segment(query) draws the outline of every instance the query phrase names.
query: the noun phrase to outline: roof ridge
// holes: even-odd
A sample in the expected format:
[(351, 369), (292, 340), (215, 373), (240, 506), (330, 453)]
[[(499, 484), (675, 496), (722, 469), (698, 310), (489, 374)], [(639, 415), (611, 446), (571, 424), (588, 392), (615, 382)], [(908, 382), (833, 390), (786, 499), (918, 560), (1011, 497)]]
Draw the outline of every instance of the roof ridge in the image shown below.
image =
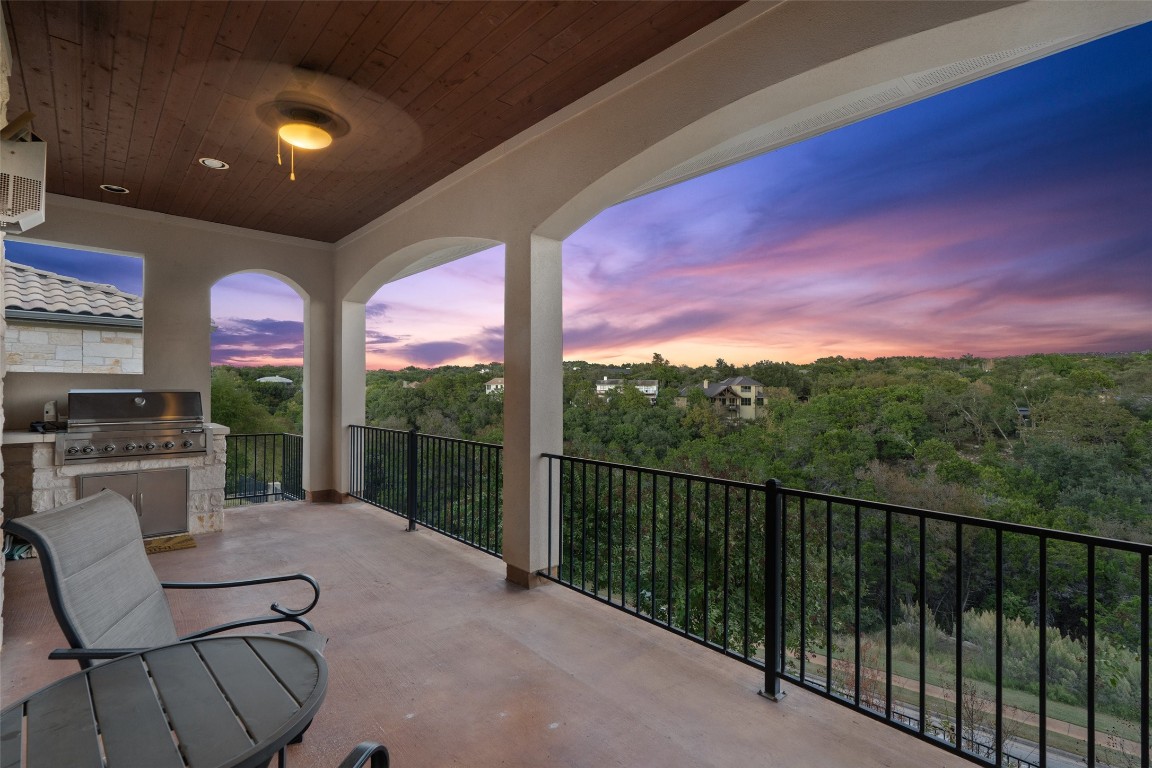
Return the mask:
[(59, 273), (6, 259), (5, 260), (5, 268), (22, 269), (29, 272), (34, 272), (45, 277), (58, 280), (62, 282), (75, 284), (80, 287), (95, 289), (105, 293), (111, 293), (121, 296), (137, 299), (143, 298), (139, 295), (125, 291), (110, 283), (98, 283)]

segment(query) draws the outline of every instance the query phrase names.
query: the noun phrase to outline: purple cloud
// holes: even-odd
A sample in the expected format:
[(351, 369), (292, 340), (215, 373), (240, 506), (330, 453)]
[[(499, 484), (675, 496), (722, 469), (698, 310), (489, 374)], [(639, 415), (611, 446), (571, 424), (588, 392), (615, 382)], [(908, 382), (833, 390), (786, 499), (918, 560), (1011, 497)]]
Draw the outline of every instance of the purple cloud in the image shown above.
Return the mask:
[(471, 346), (465, 343), (450, 341), (435, 341), (408, 345), (399, 351), (414, 365), (421, 366), (435, 366), (466, 356), (471, 350)]
[(269, 318), (255, 319), (228, 317), (216, 321), (216, 327), (212, 333), (212, 364), (244, 365), (283, 364), (301, 364), (303, 356), (303, 323), (299, 321), (277, 320)]

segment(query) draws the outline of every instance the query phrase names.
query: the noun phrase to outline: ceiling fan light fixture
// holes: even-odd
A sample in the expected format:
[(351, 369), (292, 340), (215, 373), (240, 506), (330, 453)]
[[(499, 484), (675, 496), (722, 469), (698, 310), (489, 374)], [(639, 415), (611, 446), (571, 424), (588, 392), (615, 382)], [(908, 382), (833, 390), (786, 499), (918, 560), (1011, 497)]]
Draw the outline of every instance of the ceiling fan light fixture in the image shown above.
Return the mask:
[(294, 147), (307, 150), (323, 149), (331, 145), (333, 138), (331, 134), (319, 126), (312, 123), (299, 121), (283, 124), (278, 130), (279, 137), (285, 142)]
[(290, 180), (295, 180), (295, 149), (315, 150), (328, 148), (335, 139), (346, 135), (350, 128), (348, 122), (334, 111), (325, 101), (313, 95), (296, 91), (280, 92), (275, 100), (263, 103), (257, 109), (258, 117), (276, 132), (277, 150), (276, 158), (278, 165), (285, 165), (281, 150), (281, 144), (288, 144), (289, 150)]

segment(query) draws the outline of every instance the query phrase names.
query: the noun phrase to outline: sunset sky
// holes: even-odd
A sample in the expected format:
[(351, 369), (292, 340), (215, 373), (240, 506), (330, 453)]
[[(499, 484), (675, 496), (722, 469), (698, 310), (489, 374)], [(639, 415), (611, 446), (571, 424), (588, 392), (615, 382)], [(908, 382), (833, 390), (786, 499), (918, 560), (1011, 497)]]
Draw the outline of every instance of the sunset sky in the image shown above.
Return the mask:
[[(647, 361), (655, 351), (677, 365), (770, 360), (804, 363), (823, 356), (995, 356), (1044, 352), (1127, 352), (1152, 348), (1152, 29), (1147, 24), (605, 210), (564, 242), (564, 358), (611, 363)], [(367, 308), (369, 369), (502, 361), (503, 248), (497, 248), (381, 288)], [(213, 362), (234, 364), (299, 363), (302, 350), (302, 305), (294, 292), (271, 278), (238, 274), (213, 289)]]

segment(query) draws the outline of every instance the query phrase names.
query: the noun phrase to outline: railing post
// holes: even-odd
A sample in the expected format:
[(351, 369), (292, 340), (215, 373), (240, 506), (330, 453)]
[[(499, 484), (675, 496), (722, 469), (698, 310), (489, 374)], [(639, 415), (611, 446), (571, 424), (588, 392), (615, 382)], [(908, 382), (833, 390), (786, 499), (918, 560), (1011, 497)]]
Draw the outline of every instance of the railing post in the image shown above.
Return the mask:
[(785, 696), (781, 683), (781, 645), (783, 637), (782, 616), (782, 579), (783, 545), (781, 533), (781, 500), (776, 479), (765, 482), (764, 565), (764, 620), (765, 624), (764, 657), (765, 683), (760, 695), (777, 702)]
[(417, 456), (417, 429), (413, 428), (408, 431), (407, 455), (406, 502), (408, 522), (407, 531), (416, 531), (417, 499), (417, 469), (418, 465)]

